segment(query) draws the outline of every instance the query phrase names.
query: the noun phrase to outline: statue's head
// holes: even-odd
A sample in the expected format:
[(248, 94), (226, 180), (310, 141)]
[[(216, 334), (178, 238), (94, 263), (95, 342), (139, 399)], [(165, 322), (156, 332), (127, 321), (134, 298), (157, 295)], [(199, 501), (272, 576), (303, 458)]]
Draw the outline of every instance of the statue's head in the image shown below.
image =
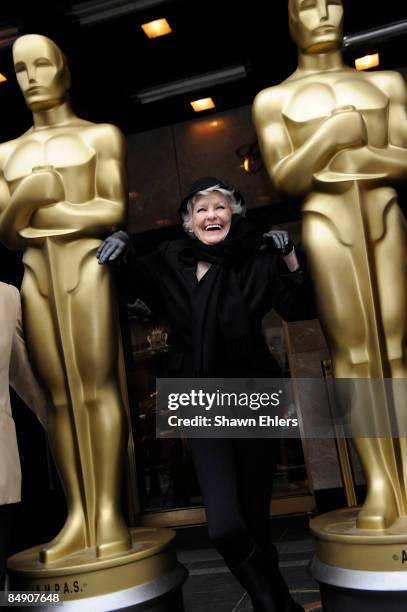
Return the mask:
[(292, 38), (302, 52), (313, 54), (322, 53), (339, 49), (341, 45), (343, 34), (343, 9), (342, 0), (289, 0), (289, 21), (290, 31)]
[(67, 99), (70, 85), (70, 75), (65, 56), (54, 42), (45, 36), (32, 34), (19, 37), (13, 45), (13, 58), (17, 79), (28, 106), (31, 110), (44, 110), (54, 107)]

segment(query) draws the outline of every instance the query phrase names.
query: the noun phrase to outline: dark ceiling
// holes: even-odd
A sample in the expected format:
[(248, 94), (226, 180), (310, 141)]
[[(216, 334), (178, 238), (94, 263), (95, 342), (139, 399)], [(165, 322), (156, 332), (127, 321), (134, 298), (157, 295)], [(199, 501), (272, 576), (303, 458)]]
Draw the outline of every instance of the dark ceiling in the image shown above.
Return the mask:
[[(287, 32), (287, 0), (252, 0), (236, 2), (221, 0), (95, 0), (84, 2), (37, 0), (25, 3), (8, 0), (2, 0), (0, 23), (1, 28), (16, 27), (19, 33), (39, 33), (48, 35), (59, 44), (68, 58), (73, 79), (72, 102), (77, 114), (92, 121), (115, 123), (127, 134), (190, 119), (195, 116), (189, 104), (191, 99), (212, 95), (217, 105), (215, 112), (251, 103), (256, 93), (266, 86), (281, 81), (296, 67), (296, 52)], [(139, 90), (235, 65), (245, 65), (248, 70), (247, 78), (158, 102), (142, 105), (136, 96)], [(3, 46), (0, 52), (0, 70), (10, 79), (0, 86), (2, 121), (0, 127), (0, 141), (5, 141), (23, 132), (32, 122), (15, 81), (11, 59), (11, 48)], [(352, 33), (407, 18), (407, 3), (397, 0), (375, 3), (364, 0), (344, 0), (345, 14), (345, 33)], [(388, 69), (407, 65), (407, 35), (380, 47), (383, 67)], [(165, 16), (173, 29), (173, 34), (149, 41), (140, 28), (140, 23)], [(77, 16), (85, 11), (95, 23), (84, 25)], [(354, 59), (355, 52), (346, 56), (348, 63)], [(109, 18), (101, 14), (101, 9), (110, 14)]]

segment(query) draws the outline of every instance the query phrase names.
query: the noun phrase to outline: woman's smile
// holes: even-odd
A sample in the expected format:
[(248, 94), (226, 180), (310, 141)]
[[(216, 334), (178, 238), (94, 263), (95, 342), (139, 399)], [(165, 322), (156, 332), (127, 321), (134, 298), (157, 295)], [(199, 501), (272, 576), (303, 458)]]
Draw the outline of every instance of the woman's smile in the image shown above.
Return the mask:
[(196, 197), (193, 207), (192, 216), (192, 230), (196, 237), (203, 243), (208, 245), (215, 244), (225, 239), (229, 231), (232, 217), (232, 212), (227, 198), (219, 192), (215, 192), (205, 195), (200, 195)]

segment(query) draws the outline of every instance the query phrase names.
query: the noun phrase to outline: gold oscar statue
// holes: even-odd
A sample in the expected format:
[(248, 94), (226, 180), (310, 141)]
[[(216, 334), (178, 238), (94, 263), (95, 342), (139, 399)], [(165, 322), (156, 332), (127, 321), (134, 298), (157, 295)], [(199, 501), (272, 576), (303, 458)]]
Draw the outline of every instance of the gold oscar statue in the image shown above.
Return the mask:
[[(13, 57), (18, 84), (33, 115), (33, 125), (25, 134), (0, 146), (0, 240), (11, 249), (23, 248), (25, 273), (22, 288), (24, 321), (30, 355), (52, 401), (48, 422), (49, 440), (66, 495), (68, 514), (63, 528), (51, 542), (16, 556), (10, 562), (9, 567), (16, 571), (29, 562), (43, 574), (42, 584), (59, 585), (60, 575), (52, 568), (61, 568), (72, 577), (75, 568), (111, 568), (108, 580), (100, 571), (97, 582), (86, 581), (86, 596), (98, 595), (110, 587), (127, 588), (164, 571), (161, 561), (152, 569), (152, 554), (156, 548), (164, 549), (174, 535), (166, 530), (146, 530), (139, 530), (136, 545), (121, 515), (120, 502), (123, 463), (128, 434), (118, 377), (119, 349), (119, 327), (113, 280), (110, 267), (98, 265), (95, 254), (101, 240), (124, 223), (126, 212), (124, 161), (125, 148), (123, 136), (116, 127), (106, 124), (95, 124), (78, 118), (71, 109), (68, 96), (70, 76), (65, 57), (53, 41), (41, 35), (25, 35), (15, 41)], [(129, 572), (124, 583), (123, 562), (127, 568), (133, 555), (138, 560), (147, 555), (151, 569)], [(24, 582), (25, 587), (38, 588), (38, 576)], [(114, 558), (115, 575), (107, 560)], [(72, 598), (79, 589), (69, 588)]]
[[(352, 407), (351, 418), (354, 441), (366, 474), (368, 489), (366, 500), (360, 512), (353, 509), (314, 521), (312, 527), (318, 538), (325, 541), (322, 553), (329, 564), (350, 568), (407, 570), (407, 564), (402, 565), (400, 545), (407, 542), (407, 402), (401, 381), (407, 378), (407, 242), (406, 224), (398, 205), (394, 182), (407, 176), (407, 145), (406, 86), (400, 74), (386, 71), (359, 72), (344, 65), (342, 58), (343, 8), (341, 0), (289, 0), (289, 22), (291, 35), (298, 47), (298, 69), (282, 83), (261, 91), (254, 100), (253, 117), (265, 166), (277, 191), (284, 196), (303, 200), (303, 240), (314, 284), (320, 321), (329, 346), (336, 379), (361, 380)], [(393, 556), (387, 551), (386, 561), (361, 549), (351, 552), (341, 544), (363, 544), (384, 542), (394, 544)], [(393, 379), (392, 406), (401, 436), (392, 440), (388, 395), (384, 390), (384, 379)], [(367, 425), (375, 425), (377, 436), (362, 435)]]

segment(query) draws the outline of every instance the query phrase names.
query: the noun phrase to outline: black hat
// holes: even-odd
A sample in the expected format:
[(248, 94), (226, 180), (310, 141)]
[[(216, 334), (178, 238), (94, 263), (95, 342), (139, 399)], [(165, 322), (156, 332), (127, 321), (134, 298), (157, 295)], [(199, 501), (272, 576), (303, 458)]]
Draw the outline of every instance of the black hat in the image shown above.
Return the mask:
[(185, 214), (187, 210), (187, 205), (190, 200), (198, 193), (212, 187), (219, 186), (220, 188), (232, 191), (237, 201), (242, 205), (243, 209), (245, 208), (245, 204), (243, 196), (235, 189), (221, 180), (214, 177), (202, 177), (193, 183), (190, 189), (188, 194), (182, 201), (179, 210), (179, 214), (182, 222), (183, 218), (183, 214)]

